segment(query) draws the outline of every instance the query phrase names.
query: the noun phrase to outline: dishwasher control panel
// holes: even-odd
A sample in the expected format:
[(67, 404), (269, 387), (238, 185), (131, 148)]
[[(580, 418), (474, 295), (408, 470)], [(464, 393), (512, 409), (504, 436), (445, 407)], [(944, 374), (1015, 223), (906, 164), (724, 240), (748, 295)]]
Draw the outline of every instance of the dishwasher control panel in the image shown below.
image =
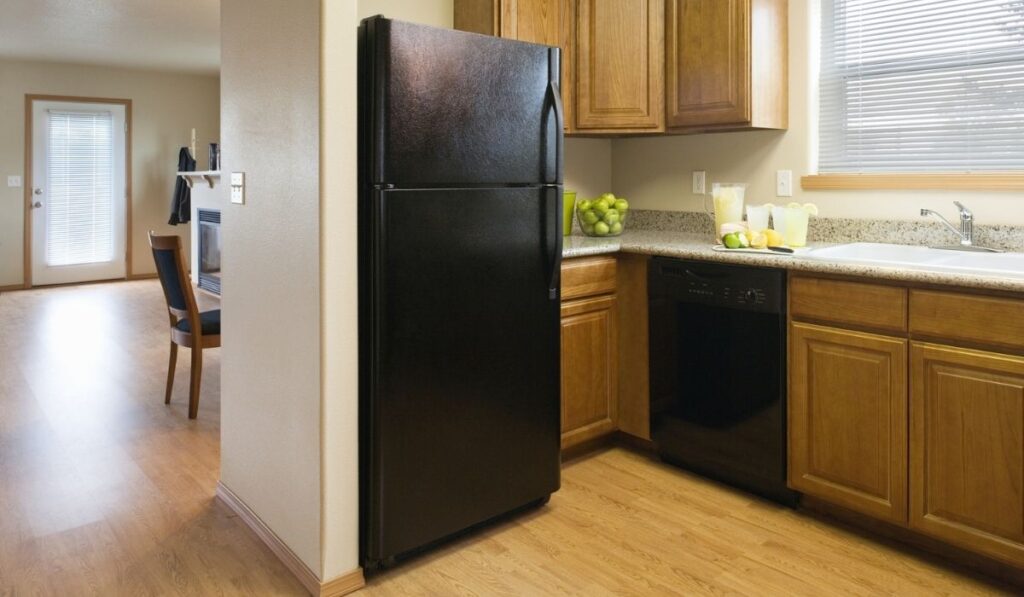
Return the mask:
[(785, 270), (664, 258), (656, 257), (650, 261), (648, 279), (650, 297), (660, 296), (685, 302), (764, 312), (785, 313)]

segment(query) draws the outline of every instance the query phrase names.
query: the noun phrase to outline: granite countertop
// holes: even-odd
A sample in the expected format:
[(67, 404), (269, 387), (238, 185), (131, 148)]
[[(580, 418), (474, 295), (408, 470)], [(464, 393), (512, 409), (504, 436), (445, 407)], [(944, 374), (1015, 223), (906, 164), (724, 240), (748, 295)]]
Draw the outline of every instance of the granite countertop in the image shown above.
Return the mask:
[[(779, 268), (798, 271), (843, 275), (886, 280), (1016, 292), (1024, 292), (1024, 278), (990, 275), (953, 273), (932, 270), (925, 267), (889, 266), (802, 258), (798, 255), (736, 253), (713, 251), (711, 235), (649, 230), (630, 230), (615, 238), (593, 238), (576, 235), (564, 237), (563, 258), (569, 258), (620, 252)], [(810, 248), (829, 246), (823, 243), (808, 244)]]

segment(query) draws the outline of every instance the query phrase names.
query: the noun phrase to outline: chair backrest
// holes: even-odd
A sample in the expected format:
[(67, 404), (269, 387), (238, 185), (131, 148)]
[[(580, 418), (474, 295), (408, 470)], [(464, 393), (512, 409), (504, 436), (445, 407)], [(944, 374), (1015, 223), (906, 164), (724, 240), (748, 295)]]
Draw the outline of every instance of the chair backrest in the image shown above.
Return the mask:
[(149, 231), (149, 241), (153, 254), (158, 276), (162, 286), (169, 311), (173, 315), (180, 319), (189, 318), (192, 330), (199, 330), (198, 323), (198, 310), (184, 263), (180, 237), (176, 235), (169, 235), (161, 236)]

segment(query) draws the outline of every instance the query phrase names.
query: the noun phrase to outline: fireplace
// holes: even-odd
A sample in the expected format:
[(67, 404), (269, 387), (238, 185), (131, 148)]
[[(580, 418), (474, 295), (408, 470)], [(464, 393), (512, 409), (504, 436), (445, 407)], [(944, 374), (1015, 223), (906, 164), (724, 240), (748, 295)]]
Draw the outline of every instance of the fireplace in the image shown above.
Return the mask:
[(221, 233), (220, 229), (221, 215), (220, 210), (197, 209), (198, 231), (198, 283), (199, 287), (217, 295), (221, 295)]

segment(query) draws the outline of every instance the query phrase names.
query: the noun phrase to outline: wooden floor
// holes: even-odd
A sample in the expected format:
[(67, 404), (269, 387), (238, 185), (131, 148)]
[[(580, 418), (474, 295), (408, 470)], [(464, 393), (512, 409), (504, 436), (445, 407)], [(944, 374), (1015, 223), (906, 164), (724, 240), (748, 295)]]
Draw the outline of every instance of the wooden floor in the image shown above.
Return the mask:
[(203, 386), (198, 421), (187, 420), (189, 359), (187, 348), (180, 354), (172, 405), (163, 405), (169, 342), (168, 323), (162, 292), (157, 281), (140, 281), (0, 293), (0, 595), (304, 595), (301, 585), (213, 495), (219, 475), (219, 349), (205, 350)]
[[(302, 587), (213, 495), (219, 472), (219, 350), (208, 350), (199, 420), (187, 420), (187, 357), (180, 363), (172, 406), (161, 404), (167, 352), (166, 314), (157, 282), (143, 281), (0, 294), (0, 595), (303, 595)], [(749, 497), (622, 449), (613, 449), (570, 463), (564, 470), (562, 487), (547, 506), (467, 537), (368, 580), (366, 595), (837, 595), (974, 595), (1012, 593), (1006, 587), (904, 548)]]

